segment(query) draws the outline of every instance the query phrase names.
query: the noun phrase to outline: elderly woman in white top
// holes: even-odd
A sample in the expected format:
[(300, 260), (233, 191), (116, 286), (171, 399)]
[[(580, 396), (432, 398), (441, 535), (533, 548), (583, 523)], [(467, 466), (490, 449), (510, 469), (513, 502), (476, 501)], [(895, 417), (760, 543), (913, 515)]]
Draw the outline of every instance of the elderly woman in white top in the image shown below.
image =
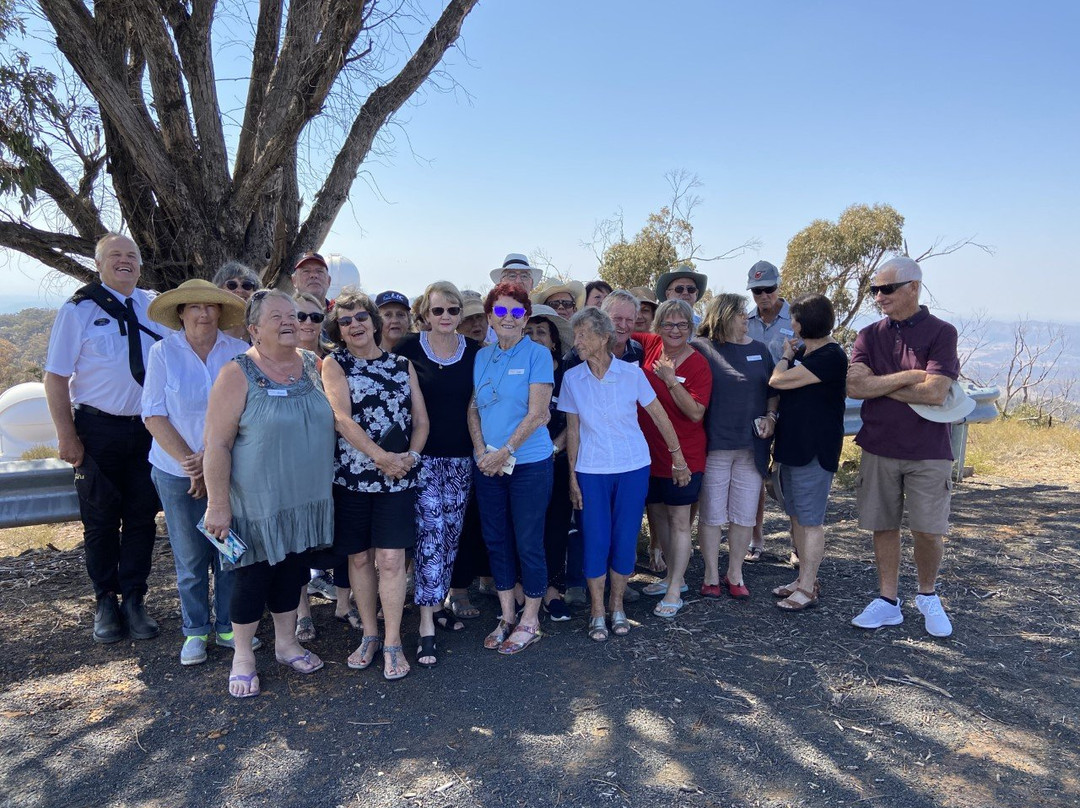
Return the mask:
[(607, 314), (591, 306), (576, 314), (571, 321), (577, 353), (585, 362), (565, 372), (558, 408), (567, 414), (567, 451), (571, 468), (570, 495), (575, 508), (582, 510), (581, 527), (584, 538), (584, 570), (591, 596), (591, 614), (587, 635), (598, 643), (608, 638), (603, 599), (606, 578), (610, 567), (610, 589), (611, 631), (619, 636), (629, 633), (630, 626), (623, 608), (623, 595), (636, 558), (636, 542), (649, 484), (650, 452), (637, 418), (639, 403), (649, 413), (665, 441), (672, 458), (674, 484), (685, 487), (690, 481), (690, 472), (669, 419), (640, 366), (614, 360), (615, 327)]
[[(153, 346), (149, 354), (142, 399), (142, 417), (153, 439), (150, 455), (151, 477), (164, 509), (175, 564), (185, 640), (180, 653), (181, 665), (195, 665), (207, 660), (207, 639), (213, 627), (218, 645), (233, 646), (230, 608), (233, 574), (222, 570), (216, 551), (195, 526), (206, 510), (206, 489), (203, 477), (203, 435), (209, 392), (222, 366), (247, 349), (247, 344), (222, 332), (244, 322), (244, 303), (240, 298), (204, 280), (190, 280), (154, 299), (147, 310), (151, 319), (177, 331)], [(214, 622), (212, 626), (209, 598), (209, 570), (214, 570)]]

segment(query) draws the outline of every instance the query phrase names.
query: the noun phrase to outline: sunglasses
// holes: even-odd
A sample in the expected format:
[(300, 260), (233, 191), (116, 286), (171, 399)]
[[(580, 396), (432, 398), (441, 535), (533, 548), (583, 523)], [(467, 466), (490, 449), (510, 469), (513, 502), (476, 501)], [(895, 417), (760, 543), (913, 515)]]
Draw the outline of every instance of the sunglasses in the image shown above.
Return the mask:
[(549, 300), (548, 303), (552, 308), (557, 310), (566, 309), (573, 309), (576, 305), (574, 300), (555, 300), (553, 301)]
[(751, 289), (753, 295), (771, 294), (775, 292), (779, 288), (775, 285), (767, 287), (761, 287)]
[(249, 280), (239, 281), (233, 279), (225, 282), (224, 286), (229, 291), (234, 292), (241, 288), (246, 291), (253, 291), (257, 288), (257, 284)]
[(678, 331), (687, 330), (691, 327), (689, 322), (666, 322), (660, 325), (662, 330), (669, 331)]
[(697, 286), (674, 286), (670, 288), (675, 292), (679, 294), (697, 294)]
[(871, 285), (869, 288), (870, 295), (873, 297), (880, 293), (887, 296), (892, 294), (898, 289), (912, 282), (911, 280), (902, 282), (878, 285)]
[(338, 318), (338, 326), (347, 328), (352, 324), (354, 320), (359, 323), (367, 321), (371, 318), (370, 312), (361, 310), (352, 315), (343, 316)]
[(321, 323), (325, 320), (326, 314), (317, 312), (309, 313), (301, 311), (297, 311), (297, 318), (299, 322), (305, 322), (310, 319), (312, 323), (317, 324)]
[(449, 307), (431, 307), (430, 312), (437, 317), (441, 317), (445, 313), (451, 316), (458, 316), (461, 312), (461, 307), (455, 306)]
[(509, 309), (504, 306), (493, 306), (493, 312), (497, 318), (504, 318), (509, 313), (515, 320), (519, 320), (525, 317), (526, 312), (523, 307), (516, 307)]

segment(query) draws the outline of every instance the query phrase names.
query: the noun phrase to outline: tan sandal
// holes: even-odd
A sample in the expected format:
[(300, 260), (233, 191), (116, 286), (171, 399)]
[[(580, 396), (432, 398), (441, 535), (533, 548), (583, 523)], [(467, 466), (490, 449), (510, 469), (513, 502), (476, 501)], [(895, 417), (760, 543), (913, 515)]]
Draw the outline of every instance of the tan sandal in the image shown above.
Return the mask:
[[(780, 598), (788, 598), (798, 589), (796, 581), (791, 584), (779, 586), (773, 589), (772, 592), (773, 596)], [(814, 597), (818, 597), (820, 594), (820, 587), (818, 582), (815, 582), (814, 589)]]
[[(801, 588), (796, 588), (792, 594), (776, 603), (777, 607), (784, 611), (791, 612), (797, 612), (809, 609), (818, 605), (819, 599), (816, 594), (807, 591)], [(795, 594), (801, 594), (808, 599), (804, 602), (792, 600)]]

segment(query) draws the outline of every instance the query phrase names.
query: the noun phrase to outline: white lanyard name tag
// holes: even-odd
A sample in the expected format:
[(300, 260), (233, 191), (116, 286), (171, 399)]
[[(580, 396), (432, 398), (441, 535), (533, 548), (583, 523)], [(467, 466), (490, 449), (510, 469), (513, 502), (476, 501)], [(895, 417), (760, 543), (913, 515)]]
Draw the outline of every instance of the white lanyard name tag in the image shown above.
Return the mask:
[(781, 328), (780, 330), (781, 334), (789, 336), (794, 336), (794, 333), (792, 329), (785, 328)]
[(508, 370), (508, 375), (523, 375), (526, 369), (522, 368), (512, 368)]
[(288, 393), (287, 390), (275, 388), (268, 388), (267, 391), (267, 395), (275, 397), (287, 397)]
[(751, 355), (747, 356), (747, 361), (761, 361), (762, 359), (761, 355)]

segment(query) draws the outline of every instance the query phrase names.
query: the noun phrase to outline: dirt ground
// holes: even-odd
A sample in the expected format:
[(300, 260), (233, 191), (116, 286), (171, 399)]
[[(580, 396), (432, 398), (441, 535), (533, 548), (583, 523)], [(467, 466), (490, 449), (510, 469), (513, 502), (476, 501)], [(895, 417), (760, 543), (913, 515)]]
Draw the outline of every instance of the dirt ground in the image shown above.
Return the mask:
[[(673, 623), (651, 616), (652, 598), (629, 605), (633, 633), (600, 646), (586, 639), (583, 609), (568, 623), (546, 624), (544, 641), (515, 658), (482, 650), (481, 639), (494, 626), (494, 601), (478, 598), (485, 614), (457, 635), (439, 633), (441, 664), (390, 684), (375, 671), (350, 671), (343, 663), (359, 636), (332, 620), (333, 606), (317, 600), (315, 649), (328, 661), (325, 670), (305, 678), (276, 665), (269, 646), (258, 653), (263, 696), (241, 701), (226, 696), (229, 655), (213, 647), (207, 665), (180, 667), (179, 609), (169, 548), (159, 545), (149, 604), (164, 629), (158, 640), (98, 647), (91, 641), (92, 603), (79, 549), (35, 551), (0, 559), (0, 600), (5, 628), (0, 640), (0, 805), (39, 808), (47, 806), (373, 806), (431, 808), (450, 806), (896, 806), (1080, 806), (1080, 738), (1077, 731), (1080, 538), (1080, 488), (979, 478), (958, 488), (940, 589), (957, 629), (948, 641), (929, 638), (912, 603), (916, 585), (908, 547), (902, 579), (906, 623), (867, 633), (848, 625), (876, 588), (868, 537), (855, 526), (853, 496), (839, 491), (831, 504), (820, 608), (800, 615), (782, 614), (768, 592), (793, 576), (776, 555), (746, 569), (751, 601), (688, 599), (688, 605)], [(783, 522), (769, 511), (769, 548), (786, 558)], [(696, 556), (687, 577), (694, 593), (701, 582), (701, 561)], [(415, 643), (416, 609), (406, 615), (407, 643)], [(268, 619), (259, 636), (272, 642)]]

